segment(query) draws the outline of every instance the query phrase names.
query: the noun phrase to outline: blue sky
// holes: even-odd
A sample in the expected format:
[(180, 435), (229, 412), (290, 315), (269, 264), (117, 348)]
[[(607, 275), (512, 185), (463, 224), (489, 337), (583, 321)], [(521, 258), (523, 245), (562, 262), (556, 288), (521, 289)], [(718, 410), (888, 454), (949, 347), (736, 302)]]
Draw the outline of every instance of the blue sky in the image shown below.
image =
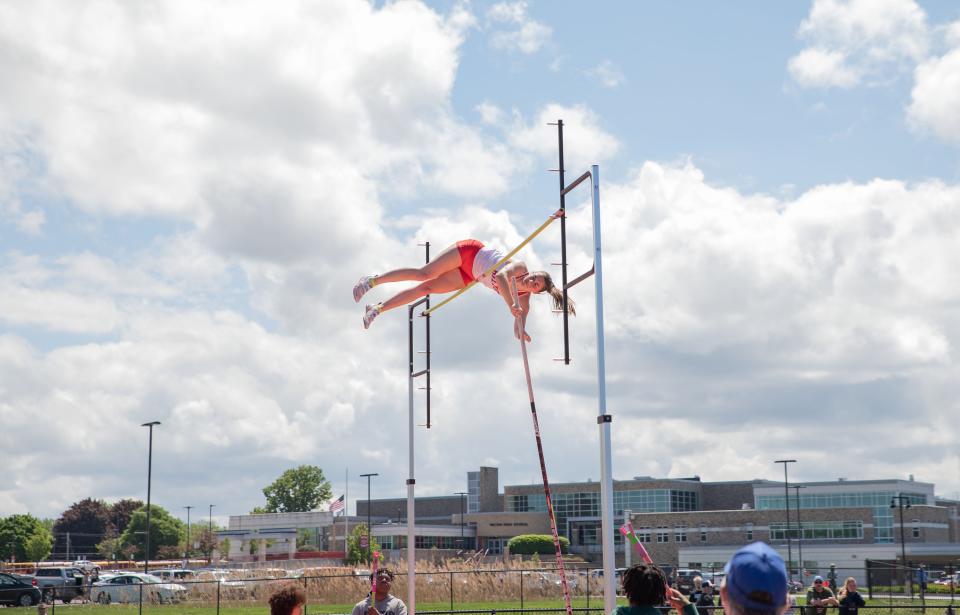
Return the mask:
[[(25, 479), (0, 488), (0, 514), (28, 511), (50, 517), (82, 497), (143, 497), (143, 422), (158, 419), (154, 495), (171, 510), (212, 500), (221, 515), (242, 513), (261, 503), (259, 489), (293, 464), (316, 463), (342, 492), (344, 470), (380, 472), (380, 496), (401, 497), (406, 476), (405, 318), (388, 312), (365, 332), (349, 290), (360, 275), (421, 262), (424, 239), (438, 249), (468, 236), (510, 248), (557, 207), (555, 119), (565, 120), (569, 180), (591, 163), (601, 164), (606, 283), (608, 406), (616, 417), (614, 475), (701, 476), (708, 480), (777, 478), (772, 459), (796, 457), (798, 480), (906, 477), (934, 482), (945, 496), (960, 492), (956, 389), (960, 335), (960, 158), (960, 8), (955, 3), (907, 0), (822, 0), (787, 3), (370, 2), (340, 0), (268, 10), (256, 2), (140, 6), (106, 2), (0, 4), (0, 79), (13, 85), (0, 112), (0, 399), (0, 463)], [(434, 429), (418, 433), (418, 494), (438, 495), (462, 490), (466, 471), (497, 464), (503, 483), (526, 482), (537, 474), (510, 314), (490, 292), (478, 289), (450, 306), (435, 322)], [(560, 482), (595, 478), (593, 289), (578, 287), (572, 367), (556, 366), (559, 329), (545, 301), (536, 301), (528, 329), (551, 476)], [(584, 191), (569, 198), (572, 267), (589, 267), (589, 219)], [(553, 229), (521, 255), (530, 265), (549, 269), (559, 250)], [(828, 442), (811, 443), (807, 424), (830, 425)], [(369, 296), (381, 302), (391, 290), (377, 288)]]

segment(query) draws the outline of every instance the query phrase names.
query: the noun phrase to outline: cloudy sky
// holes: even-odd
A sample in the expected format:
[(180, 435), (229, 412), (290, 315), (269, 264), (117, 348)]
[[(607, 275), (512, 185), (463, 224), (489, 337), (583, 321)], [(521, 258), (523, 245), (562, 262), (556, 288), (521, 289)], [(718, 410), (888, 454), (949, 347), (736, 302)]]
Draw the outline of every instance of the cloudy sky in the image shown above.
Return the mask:
[[(439, 249), (467, 236), (511, 247), (558, 207), (555, 119), (564, 119), (569, 179), (598, 162), (602, 181), (608, 407), (613, 416), (614, 476), (700, 476), (706, 480), (780, 478), (775, 458), (797, 458), (790, 475), (800, 480), (903, 478), (912, 473), (947, 497), (960, 493), (960, 242), (960, 9), (953, 1), (876, 0), (714, 3), (438, 2), (135, 2), (0, 2), (0, 468), (0, 512), (55, 516), (78, 498), (146, 497), (147, 432), (139, 424), (155, 419), (153, 501), (182, 515), (185, 505), (239, 515), (262, 503), (261, 488), (290, 466), (321, 465), (340, 495), (349, 469), (351, 500), (367, 495), (358, 473), (377, 472), (373, 497), (401, 497), (407, 472), (406, 320), (404, 311), (387, 313), (365, 332), (350, 290), (359, 275), (422, 262), (424, 241)], [(493, 293), (478, 287), (433, 318), (433, 428), (417, 430), (417, 494), (443, 496), (465, 488), (465, 472), (486, 464), (500, 467), (501, 485), (534, 482), (539, 474), (520, 356), (509, 313)], [(572, 322), (572, 365), (552, 361), (562, 350), (560, 322), (543, 299), (533, 301), (531, 361), (551, 481), (599, 480), (594, 286), (576, 287), (579, 314)], [(591, 233), (585, 190), (568, 200), (572, 272), (590, 267)], [(559, 230), (553, 228), (522, 254), (531, 266), (549, 268), (559, 257)]]

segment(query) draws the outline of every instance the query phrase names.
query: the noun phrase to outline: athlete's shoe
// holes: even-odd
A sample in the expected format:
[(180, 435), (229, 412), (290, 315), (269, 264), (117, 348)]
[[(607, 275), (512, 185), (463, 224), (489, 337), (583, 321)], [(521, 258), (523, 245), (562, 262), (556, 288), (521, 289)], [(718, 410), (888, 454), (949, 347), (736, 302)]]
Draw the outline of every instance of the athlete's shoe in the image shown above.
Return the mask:
[(364, 328), (367, 330), (373, 321), (380, 313), (382, 308), (382, 304), (378, 304), (374, 305), (367, 305), (365, 313), (363, 320)]
[(362, 276), (353, 289), (353, 294), (354, 300), (358, 303), (365, 293), (371, 289), (376, 276)]

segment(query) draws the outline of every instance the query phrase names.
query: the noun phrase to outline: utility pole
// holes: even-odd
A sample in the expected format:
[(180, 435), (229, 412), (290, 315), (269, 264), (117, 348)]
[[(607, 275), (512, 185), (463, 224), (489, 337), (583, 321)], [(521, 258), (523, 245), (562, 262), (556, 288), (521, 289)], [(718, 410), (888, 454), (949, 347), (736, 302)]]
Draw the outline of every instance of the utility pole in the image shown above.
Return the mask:
[(189, 560), (189, 555), (191, 547), (190, 538), (190, 512), (193, 507), (189, 505), (184, 507), (187, 511), (187, 522), (186, 545), (184, 555), (184, 560)]
[(151, 506), (150, 508), (151, 494), (152, 454), (152, 439), (153, 427), (162, 424), (158, 421), (153, 421), (140, 425), (149, 429), (148, 466), (147, 500), (146, 509), (146, 531), (145, 544), (144, 573), (147, 575), (148, 571), (150, 552)]
[(372, 560), (372, 536), (371, 513), (371, 478), (380, 475), (377, 473), (366, 473), (359, 476), (367, 478), (368, 486), (367, 511), (368, 513), (367, 518), (368, 522), (367, 527), (367, 561), (369, 564)]
[(785, 459), (783, 460), (776, 460), (775, 463), (782, 463), (784, 468), (785, 505), (787, 520), (787, 528), (786, 532), (788, 551), (788, 559), (787, 570), (789, 580), (792, 581), (792, 557), (790, 517), (789, 494), (789, 488), (787, 476), (787, 468), (789, 463), (796, 463), (795, 459)]

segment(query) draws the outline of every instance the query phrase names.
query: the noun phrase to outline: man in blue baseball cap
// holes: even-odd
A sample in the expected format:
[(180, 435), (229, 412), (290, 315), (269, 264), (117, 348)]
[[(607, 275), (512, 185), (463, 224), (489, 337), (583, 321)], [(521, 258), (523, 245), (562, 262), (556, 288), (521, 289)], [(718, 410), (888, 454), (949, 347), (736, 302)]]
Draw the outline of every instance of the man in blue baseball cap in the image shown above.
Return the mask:
[(755, 542), (738, 550), (724, 568), (725, 575), (721, 587), (721, 600), (727, 615), (780, 615), (787, 607), (788, 580), (783, 558), (772, 548), (764, 542)]

